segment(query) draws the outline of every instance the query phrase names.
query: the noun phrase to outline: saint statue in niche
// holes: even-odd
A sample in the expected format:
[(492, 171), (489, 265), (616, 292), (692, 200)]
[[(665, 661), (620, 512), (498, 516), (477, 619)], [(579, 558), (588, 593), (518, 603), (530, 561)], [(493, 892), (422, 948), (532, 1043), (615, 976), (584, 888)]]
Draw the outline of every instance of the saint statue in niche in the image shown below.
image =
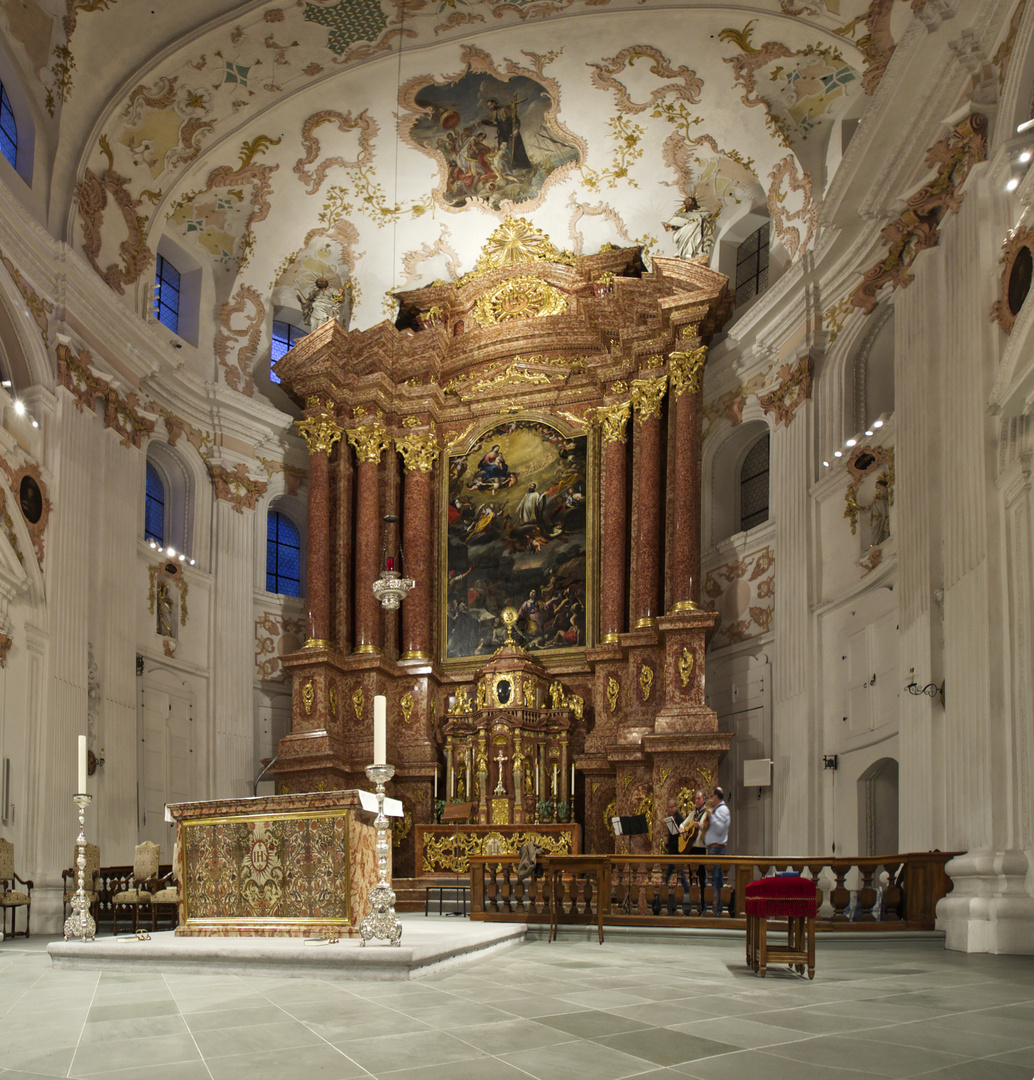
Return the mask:
[(710, 254), (714, 248), (715, 230), (715, 219), (709, 211), (700, 207), (695, 197), (690, 196), (685, 199), (683, 204), (663, 226), (666, 232), (672, 232), (678, 257), (687, 259)]
[(313, 286), (305, 296), (298, 294), (304, 321), (313, 330), (333, 319), (337, 319), (347, 330), (351, 311), (350, 297), (351, 291), (348, 285), (337, 287), (331, 286), (327, 278), (321, 276), (317, 278)]
[(870, 533), (870, 548), (878, 547), (890, 537), (889, 512), (889, 501), (890, 493), (888, 481), (881, 476), (876, 482), (874, 494), (869, 507)]

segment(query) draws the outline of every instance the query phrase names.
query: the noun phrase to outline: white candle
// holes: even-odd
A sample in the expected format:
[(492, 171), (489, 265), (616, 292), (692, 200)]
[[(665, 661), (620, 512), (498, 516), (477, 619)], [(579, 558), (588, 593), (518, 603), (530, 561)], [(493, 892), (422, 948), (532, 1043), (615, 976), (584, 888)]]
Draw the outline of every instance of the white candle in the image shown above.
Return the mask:
[(374, 745), (373, 752), (374, 764), (379, 765), (386, 764), (386, 696), (377, 694), (374, 698)]
[(438, 794), (438, 769), (436, 765), (434, 777), (434, 799), (437, 800)]
[(85, 735), (80, 735), (78, 738), (78, 781), (76, 793), (82, 794), (86, 793), (87, 771), (87, 739)]
[(553, 770), (552, 785), (552, 792), (555, 796), (557, 794), (558, 772), (558, 765), (554, 764)]
[(575, 767), (573, 763), (571, 765), (570, 794), (572, 801), (574, 796), (575, 786)]

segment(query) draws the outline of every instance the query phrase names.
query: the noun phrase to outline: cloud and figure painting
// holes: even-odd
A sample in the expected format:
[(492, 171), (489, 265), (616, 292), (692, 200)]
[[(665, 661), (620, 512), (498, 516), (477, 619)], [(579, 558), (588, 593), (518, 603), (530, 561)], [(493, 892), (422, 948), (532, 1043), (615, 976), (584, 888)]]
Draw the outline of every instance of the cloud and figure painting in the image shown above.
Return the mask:
[(483, 72), (474, 72), (446, 84), (426, 84), (414, 95), (414, 104), (423, 111), (410, 128), (411, 140), (438, 159), (445, 172), (443, 199), (448, 206), (462, 207), (473, 201), (482, 201), (497, 210), (504, 203), (521, 203), (537, 197), (549, 175), (559, 168), (580, 161), (580, 149), (554, 120), (555, 102), (543, 86), (525, 75), (503, 81)]
[(448, 567), (446, 577), (447, 659), (492, 654), (507, 636), (500, 614), (506, 606), (518, 609), (517, 638), (528, 651), (580, 647), (586, 644), (587, 505), (586, 436), (570, 438), (546, 423), (534, 420), (512, 420), (486, 431), (468, 451), (450, 457), (447, 520)]

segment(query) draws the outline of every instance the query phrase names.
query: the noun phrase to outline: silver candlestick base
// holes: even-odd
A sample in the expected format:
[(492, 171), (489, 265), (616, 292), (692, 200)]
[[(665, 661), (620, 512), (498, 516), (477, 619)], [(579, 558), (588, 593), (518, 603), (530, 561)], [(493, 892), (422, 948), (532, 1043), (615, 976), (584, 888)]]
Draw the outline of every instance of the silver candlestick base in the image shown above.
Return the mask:
[(365, 770), (367, 777), (375, 784), (378, 803), (378, 814), (375, 820), (377, 835), (375, 848), (378, 855), (379, 883), (370, 890), (368, 901), (372, 909), (363, 919), (360, 925), (361, 947), (371, 938), (385, 939), (392, 945), (399, 945), (402, 933), (402, 925), (395, 913), (396, 894), (387, 879), (387, 865), (390, 848), (390, 821), (384, 813), (385, 785), (394, 775), (395, 770), (393, 765), (369, 765)]
[(71, 901), (72, 914), (64, 922), (64, 939), (77, 938), (87, 941), (94, 941), (96, 925), (89, 911), (89, 904), (84, 885), (84, 878), (86, 862), (85, 813), (93, 798), (88, 794), (77, 793), (73, 797), (78, 809), (79, 833), (76, 843), (77, 856), (76, 860), (78, 888)]

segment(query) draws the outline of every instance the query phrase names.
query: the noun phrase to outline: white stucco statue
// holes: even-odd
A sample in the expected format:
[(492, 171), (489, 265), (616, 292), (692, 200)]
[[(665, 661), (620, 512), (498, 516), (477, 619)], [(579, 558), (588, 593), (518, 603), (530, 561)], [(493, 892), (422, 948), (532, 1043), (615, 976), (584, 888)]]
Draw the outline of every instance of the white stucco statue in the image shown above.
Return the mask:
[(687, 259), (711, 253), (714, 247), (715, 229), (715, 220), (709, 211), (699, 206), (694, 196), (688, 196), (682, 205), (663, 226), (666, 231), (672, 232), (678, 257)]
[(341, 287), (332, 287), (325, 277), (318, 277), (306, 296), (299, 295), (303, 318), (311, 331), (333, 319), (337, 319), (347, 330), (351, 311), (351, 289), (347, 284)]

